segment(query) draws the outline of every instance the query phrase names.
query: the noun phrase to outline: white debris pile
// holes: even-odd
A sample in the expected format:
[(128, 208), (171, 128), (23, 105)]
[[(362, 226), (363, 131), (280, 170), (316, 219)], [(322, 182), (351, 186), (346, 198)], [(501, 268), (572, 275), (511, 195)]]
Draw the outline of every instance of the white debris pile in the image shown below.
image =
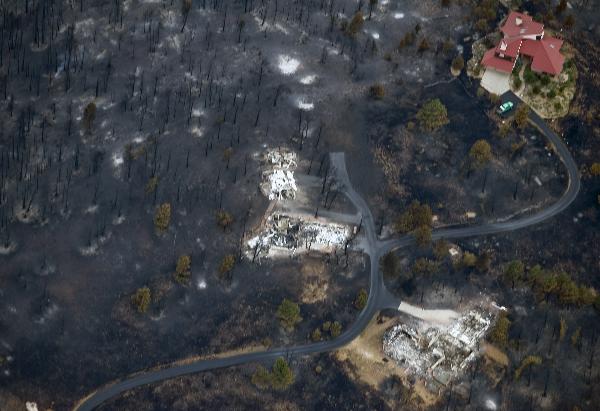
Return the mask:
[(297, 156), (294, 152), (284, 149), (268, 150), (264, 157), (265, 169), (263, 172), (263, 180), (261, 187), (262, 193), (271, 200), (290, 199), (295, 198), (297, 188), (294, 176), (294, 171), (297, 165)]
[(268, 198), (271, 200), (286, 198), (294, 198), (297, 188), (293, 174), (291, 171), (283, 170), (274, 170), (272, 173), (268, 174), (269, 189)]
[(312, 250), (326, 252), (338, 248), (344, 247), (351, 233), (350, 227), (341, 224), (309, 221), (279, 213), (275, 213), (267, 219), (266, 228), (258, 235), (247, 241), (247, 256), (254, 259), (264, 256), (271, 257), (301, 253)]
[(29, 411), (38, 411), (38, 407), (36, 402), (26, 402), (26, 410)]
[(452, 379), (458, 377), (468, 364), (475, 359), (479, 351), (479, 342), (484, 336), (490, 326), (492, 318), (491, 313), (481, 310), (472, 310), (458, 318), (446, 327), (432, 326), (421, 332), (407, 324), (400, 324), (391, 328), (384, 334), (383, 347), (385, 354), (392, 358), (416, 376), (431, 379), (443, 385), (447, 385)]
[(334, 224), (307, 223), (302, 225), (300, 231), (301, 237), (310, 238), (315, 243), (330, 246), (343, 246), (348, 238), (348, 228), (345, 226)]
[(290, 75), (295, 73), (298, 69), (300, 65), (300, 61), (288, 55), (282, 55), (284, 54), (278, 56), (278, 61), (277, 65), (281, 73), (285, 75)]

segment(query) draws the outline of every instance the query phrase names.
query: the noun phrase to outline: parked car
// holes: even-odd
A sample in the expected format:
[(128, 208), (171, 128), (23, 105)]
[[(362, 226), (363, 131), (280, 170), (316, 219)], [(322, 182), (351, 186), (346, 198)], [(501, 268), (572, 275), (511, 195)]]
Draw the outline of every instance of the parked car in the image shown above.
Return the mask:
[(511, 110), (514, 106), (514, 103), (510, 101), (504, 102), (506, 103), (501, 104), (497, 111), (500, 115), (504, 114)]

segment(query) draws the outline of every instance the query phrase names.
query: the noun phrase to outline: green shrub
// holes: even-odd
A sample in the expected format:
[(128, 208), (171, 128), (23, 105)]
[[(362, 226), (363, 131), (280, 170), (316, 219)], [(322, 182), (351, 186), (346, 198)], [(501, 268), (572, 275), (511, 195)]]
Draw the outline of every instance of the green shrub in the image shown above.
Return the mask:
[(166, 231), (169, 225), (171, 216), (171, 207), (170, 203), (164, 203), (158, 207), (155, 213), (154, 220), (154, 224), (156, 228), (160, 233)]
[(132, 302), (135, 307), (139, 313), (145, 313), (149, 306), (151, 299), (151, 290), (147, 287), (142, 287), (144, 288), (139, 288), (136, 292), (132, 297)]
[(282, 326), (287, 329), (290, 330), (294, 328), (296, 324), (302, 321), (302, 317), (300, 315), (300, 309), (298, 304), (286, 298), (285, 298), (280, 305), (277, 310), (276, 314)]
[(191, 259), (189, 255), (182, 255), (177, 259), (175, 274), (174, 273), (175, 280), (181, 284), (187, 284), (191, 277)]
[(438, 99), (432, 99), (425, 103), (418, 112), (416, 116), (422, 129), (426, 131), (434, 131), (449, 123), (447, 110), (443, 103)]
[(368, 294), (366, 290), (365, 289), (361, 289), (358, 294), (354, 302), (354, 305), (357, 310), (362, 311), (365, 307), (367, 304), (368, 298)]

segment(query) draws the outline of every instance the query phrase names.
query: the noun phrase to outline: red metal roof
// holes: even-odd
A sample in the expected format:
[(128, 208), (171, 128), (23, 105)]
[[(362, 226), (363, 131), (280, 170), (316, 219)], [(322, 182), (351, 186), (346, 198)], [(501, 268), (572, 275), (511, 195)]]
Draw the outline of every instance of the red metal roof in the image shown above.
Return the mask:
[(508, 16), (504, 24), (500, 29), (505, 36), (511, 38), (517, 38), (532, 35), (541, 35), (544, 30), (544, 25), (533, 20), (531, 16), (525, 14), (512, 11)]
[(562, 46), (562, 40), (552, 38), (537, 40), (537, 50), (532, 59), (531, 68), (533, 71), (547, 73), (553, 75), (559, 74), (562, 70), (565, 58), (564, 56), (560, 54), (560, 46)]
[(509, 57), (514, 58), (518, 56), (521, 45), (522, 39), (502, 39), (498, 44), (495, 50), (497, 54), (503, 54)]
[(487, 67), (490, 67), (502, 72), (511, 73), (514, 65), (514, 61), (507, 60), (496, 56), (496, 49), (489, 49), (484, 55), (482, 60), (482, 64)]

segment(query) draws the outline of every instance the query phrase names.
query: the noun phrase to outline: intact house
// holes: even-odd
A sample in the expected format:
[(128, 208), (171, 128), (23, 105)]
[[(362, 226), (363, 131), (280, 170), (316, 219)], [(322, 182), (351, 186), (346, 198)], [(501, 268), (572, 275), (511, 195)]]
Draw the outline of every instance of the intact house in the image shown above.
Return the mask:
[(512, 11), (500, 29), (503, 37), (495, 48), (489, 50), (483, 55), (482, 63), (486, 68), (495, 70), (502, 73), (511, 73), (515, 66), (519, 56), (525, 56), (531, 60), (531, 71), (555, 76), (561, 73), (565, 58), (559, 51), (564, 41), (544, 34), (544, 25), (534, 21), (530, 15)]

